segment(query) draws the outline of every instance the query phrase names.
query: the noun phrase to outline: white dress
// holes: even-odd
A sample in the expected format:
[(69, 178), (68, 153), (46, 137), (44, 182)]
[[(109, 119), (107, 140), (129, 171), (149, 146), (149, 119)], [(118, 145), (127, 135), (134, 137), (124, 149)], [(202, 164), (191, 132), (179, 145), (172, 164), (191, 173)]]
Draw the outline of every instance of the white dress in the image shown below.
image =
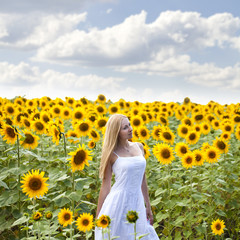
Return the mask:
[[(139, 156), (127, 157), (121, 157), (116, 154), (118, 157), (112, 167), (113, 172), (115, 175), (115, 182), (105, 200), (99, 213), (99, 218), (102, 214), (107, 215), (111, 218), (110, 230), (111, 228), (111, 237), (115, 236), (119, 236), (118, 240), (134, 240), (134, 224), (128, 223), (126, 219), (126, 215), (128, 211), (132, 210), (137, 212), (139, 217), (136, 224), (136, 229), (138, 236), (149, 233), (149, 234), (141, 239), (146, 240), (159, 240), (159, 239), (153, 227), (147, 222), (146, 211), (144, 200), (142, 192), (141, 187), (146, 165), (146, 161), (142, 154), (137, 155)], [(95, 240), (102, 240), (102, 229), (97, 227), (95, 229)], [(103, 237), (108, 240), (107, 234)], [(140, 152), (140, 149), (137, 143), (136, 143), (138, 147)]]

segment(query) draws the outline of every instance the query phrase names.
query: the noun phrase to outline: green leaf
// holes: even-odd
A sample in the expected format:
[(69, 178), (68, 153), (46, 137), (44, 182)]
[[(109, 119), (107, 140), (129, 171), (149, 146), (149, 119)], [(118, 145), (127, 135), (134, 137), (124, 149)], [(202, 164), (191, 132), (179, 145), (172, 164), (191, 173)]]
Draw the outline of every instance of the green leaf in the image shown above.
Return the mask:
[(159, 212), (156, 216), (157, 221), (159, 222), (163, 220), (164, 219), (168, 218), (169, 216), (169, 214), (168, 213), (164, 213), (164, 214), (161, 212)]
[(5, 189), (9, 189), (6, 183), (1, 180), (0, 181), (0, 186), (4, 187)]
[(29, 217), (26, 217), (25, 215), (23, 216), (19, 219), (15, 221), (12, 225), (12, 227), (18, 225), (20, 225), (28, 221), (29, 219)]
[(68, 197), (72, 200), (76, 202), (79, 202), (82, 196), (82, 192), (83, 191), (79, 190), (75, 192), (72, 192)]

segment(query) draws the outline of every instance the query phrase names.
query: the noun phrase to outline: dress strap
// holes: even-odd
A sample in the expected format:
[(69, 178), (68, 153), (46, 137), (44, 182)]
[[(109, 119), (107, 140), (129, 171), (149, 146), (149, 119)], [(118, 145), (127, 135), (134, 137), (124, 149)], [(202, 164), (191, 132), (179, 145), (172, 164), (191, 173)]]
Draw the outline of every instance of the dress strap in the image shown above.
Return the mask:
[(113, 151), (114, 154), (118, 157), (120, 156)]
[(137, 142), (135, 142), (135, 143), (140, 151), (142, 155), (142, 151)]

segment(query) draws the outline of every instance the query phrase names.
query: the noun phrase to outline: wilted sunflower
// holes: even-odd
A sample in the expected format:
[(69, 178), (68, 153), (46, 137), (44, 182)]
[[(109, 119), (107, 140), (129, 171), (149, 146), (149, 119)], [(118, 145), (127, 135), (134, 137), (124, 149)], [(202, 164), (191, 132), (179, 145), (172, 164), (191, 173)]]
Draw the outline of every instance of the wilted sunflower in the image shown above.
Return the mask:
[(91, 125), (89, 121), (87, 120), (83, 121), (82, 121), (76, 124), (75, 124), (74, 128), (77, 133), (81, 136), (87, 136), (91, 130)]
[(216, 147), (212, 146), (210, 146), (207, 150), (206, 148), (205, 154), (205, 158), (208, 163), (214, 163), (218, 161), (220, 155), (219, 152)]
[(143, 140), (148, 140), (150, 136), (149, 131), (147, 128), (148, 127), (142, 126), (138, 128), (137, 131), (140, 139)]
[(36, 133), (41, 134), (47, 133), (46, 132), (46, 127), (45, 123), (41, 120), (39, 119), (37, 119), (33, 121), (32, 120), (31, 125), (34, 131), (36, 131)]
[(91, 149), (95, 148), (96, 144), (96, 143), (92, 140), (88, 142), (88, 147)]
[(42, 216), (41, 212), (38, 211), (32, 214), (34, 215), (32, 217), (34, 221), (38, 221), (41, 220)]
[(186, 125), (182, 124), (181, 123), (178, 127), (177, 131), (179, 136), (183, 138), (185, 138), (189, 131), (189, 127)]
[(189, 152), (189, 148), (188, 144), (187, 144), (183, 142), (178, 142), (175, 147), (175, 151), (177, 155), (177, 156), (182, 157), (187, 153)]
[(224, 221), (219, 219), (218, 219), (214, 221), (213, 221), (211, 225), (212, 232), (216, 235), (220, 235), (224, 233), (224, 230), (223, 230), (225, 227)]
[(220, 153), (227, 153), (228, 151), (228, 147), (229, 147), (227, 142), (226, 141), (226, 140), (218, 138), (216, 138), (213, 142), (213, 146), (215, 146)]
[(14, 144), (16, 142), (18, 133), (16, 131), (12, 126), (5, 124), (4, 124), (0, 130), (1, 135), (3, 135), (3, 140), (5, 140), (9, 145), (9, 143)]
[(143, 123), (142, 118), (136, 115), (137, 116), (132, 116), (130, 120), (131, 124), (133, 128), (137, 128), (141, 127)]
[(189, 152), (187, 153), (183, 156), (181, 161), (182, 161), (183, 168), (184, 166), (186, 169), (191, 168), (192, 168), (192, 167), (195, 163), (195, 156), (193, 152)]
[(172, 144), (174, 143), (174, 140), (175, 136), (170, 129), (166, 128), (162, 128), (164, 129), (160, 132), (160, 140), (161, 140), (167, 143)]
[(106, 215), (101, 215), (96, 221), (96, 225), (97, 227), (106, 228), (110, 225), (111, 221), (110, 217)]
[(32, 172), (29, 171), (28, 173), (23, 175), (21, 182), (23, 185), (21, 186), (23, 193), (25, 193), (31, 198), (37, 199), (35, 198), (38, 197), (42, 196), (47, 193), (48, 189), (48, 184), (45, 182), (49, 179), (44, 177), (45, 172), (43, 172), (39, 173), (39, 170), (32, 170)]
[(76, 223), (77, 227), (79, 231), (84, 231), (82, 232), (90, 231), (93, 227), (93, 215), (92, 215), (88, 213), (84, 213), (82, 214), (77, 218)]
[(160, 140), (160, 134), (162, 130), (162, 128), (159, 124), (158, 126), (154, 126), (152, 132), (151, 133), (151, 137), (152, 135), (153, 139), (158, 140)]
[(63, 225), (63, 227), (65, 227), (69, 225), (73, 222), (73, 214), (71, 210), (68, 209), (70, 208), (65, 209), (67, 208), (63, 208), (58, 214), (58, 220), (61, 225)]
[(161, 143), (156, 144), (153, 148), (153, 154), (155, 155), (159, 162), (163, 163), (161, 164), (166, 164), (166, 165), (171, 163), (174, 158), (173, 151), (171, 147), (167, 144), (163, 143)]
[(194, 150), (193, 152), (195, 156), (195, 160), (194, 165), (198, 166), (202, 166), (204, 162), (204, 155), (202, 151), (198, 149)]
[(85, 145), (83, 143), (82, 147), (79, 143), (79, 148), (74, 152), (69, 153), (72, 157), (69, 159), (67, 159), (71, 161), (71, 167), (73, 172), (75, 172), (77, 170), (83, 170), (86, 164), (88, 167), (89, 165), (88, 161), (91, 160), (92, 160), (91, 154), (92, 152), (86, 149)]
[(136, 223), (136, 221), (137, 221), (139, 217), (138, 218), (138, 213), (135, 211), (128, 211), (127, 215), (126, 216), (127, 221), (130, 223)]
[(185, 138), (187, 143), (190, 144), (195, 144), (199, 141), (200, 135), (200, 134), (195, 131), (189, 131)]
[(29, 131), (27, 130), (22, 131), (24, 132), (25, 138), (22, 140), (20, 140), (20, 144), (25, 148), (30, 149), (35, 149), (38, 145), (38, 143), (39, 137), (33, 134)]

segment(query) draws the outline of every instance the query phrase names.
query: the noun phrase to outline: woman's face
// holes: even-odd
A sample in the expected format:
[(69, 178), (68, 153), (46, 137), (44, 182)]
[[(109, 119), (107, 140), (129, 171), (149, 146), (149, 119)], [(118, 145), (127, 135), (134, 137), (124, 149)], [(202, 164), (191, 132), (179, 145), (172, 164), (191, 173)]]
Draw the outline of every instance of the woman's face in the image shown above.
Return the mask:
[(130, 123), (128, 118), (124, 118), (122, 121), (121, 126), (119, 133), (119, 138), (124, 139), (131, 139), (133, 137), (132, 134), (132, 127)]

